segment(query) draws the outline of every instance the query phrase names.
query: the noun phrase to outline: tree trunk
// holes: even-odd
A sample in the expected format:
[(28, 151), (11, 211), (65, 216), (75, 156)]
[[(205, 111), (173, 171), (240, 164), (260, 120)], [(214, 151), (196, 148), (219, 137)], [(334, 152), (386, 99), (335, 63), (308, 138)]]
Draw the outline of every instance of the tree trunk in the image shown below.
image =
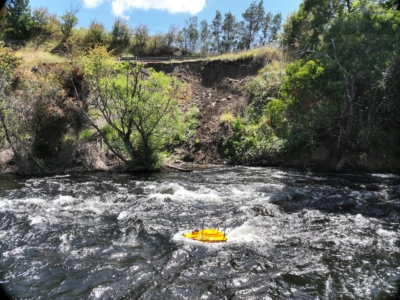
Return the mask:
[(347, 144), (351, 144), (350, 142), (350, 138), (349, 138), (352, 131), (353, 120), (354, 114), (354, 110), (355, 88), (355, 76), (351, 76), (350, 78), (346, 78), (348, 85), (346, 88), (346, 101), (347, 99), (345, 122), (346, 122), (345, 127), (345, 129), (341, 128), (342, 132), (341, 137), (340, 135), (339, 141), (340, 147), (342, 151), (345, 150)]

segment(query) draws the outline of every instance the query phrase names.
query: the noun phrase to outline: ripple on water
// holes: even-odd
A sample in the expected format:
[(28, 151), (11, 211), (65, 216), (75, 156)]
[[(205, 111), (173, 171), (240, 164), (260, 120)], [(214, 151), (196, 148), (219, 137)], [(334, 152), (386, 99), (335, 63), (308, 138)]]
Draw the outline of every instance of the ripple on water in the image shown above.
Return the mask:
[[(400, 177), (382, 175), (316, 174), (267, 168), (213, 167), (204, 171), (197, 171), (190, 174), (170, 173), (139, 176), (98, 174), (24, 179), (0, 193), (0, 274), (11, 295), (17, 298), (69, 299), (119, 299), (123, 298), (164, 299), (252, 299), (335, 299), (339, 298), (360, 299), (381, 298), (390, 295), (400, 278), (399, 225), (394, 220), (399, 217), (399, 210), (395, 210), (396, 190), (400, 183)], [(227, 243), (208, 244), (187, 239), (181, 234), (203, 225), (218, 227), (227, 233)]]

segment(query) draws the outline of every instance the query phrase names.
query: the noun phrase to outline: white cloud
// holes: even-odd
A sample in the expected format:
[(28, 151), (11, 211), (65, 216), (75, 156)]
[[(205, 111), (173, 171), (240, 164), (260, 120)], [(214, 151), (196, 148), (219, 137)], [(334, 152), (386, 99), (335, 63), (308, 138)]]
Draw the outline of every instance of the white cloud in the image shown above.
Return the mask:
[[(112, 9), (114, 14), (118, 16), (124, 16), (124, 12), (125, 13), (132, 9), (150, 10), (149, 9), (165, 10), (171, 13), (183, 13), (187, 12), (192, 14), (196, 14), (204, 8), (206, 4), (206, 0), (112, 0)], [(104, 0), (84, 0), (86, 4), (86, 2), (100, 2)]]
[(104, 0), (83, 0), (84, 4), (84, 7), (89, 8), (94, 8), (102, 4)]

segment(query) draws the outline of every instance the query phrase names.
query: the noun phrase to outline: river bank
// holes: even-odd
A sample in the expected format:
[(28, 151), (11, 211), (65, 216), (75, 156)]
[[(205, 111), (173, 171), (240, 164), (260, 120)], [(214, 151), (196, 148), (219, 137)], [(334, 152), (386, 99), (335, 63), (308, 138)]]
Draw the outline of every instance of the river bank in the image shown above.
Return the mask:
[[(197, 61), (172, 63), (168, 64), (160, 63), (151, 63), (146, 66), (163, 72), (169, 76), (177, 76), (184, 86), (185, 94), (181, 96), (180, 107), (184, 112), (194, 107), (198, 110), (198, 126), (193, 136), (185, 142), (176, 145), (168, 146), (169, 156), (165, 163), (169, 164), (180, 163), (199, 165), (215, 164), (222, 165), (272, 166), (289, 167), (304, 170), (334, 172), (387, 173), (400, 173), (400, 158), (384, 143), (373, 150), (353, 147), (344, 154), (338, 147), (336, 135), (327, 135), (320, 138), (319, 145), (315, 146), (305, 145), (285, 151), (280, 150), (268, 155), (257, 154), (252, 158), (233, 157), (229, 154), (231, 141), (235, 131), (232, 121), (227, 122), (221, 121), (222, 115), (227, 114), (237, 118), (244, 118), (251, 103), (249, 93), (249, 84), (258, 76), (261, 69), (276, 61), (277, 57), (260, 57), (229, 60)], [(94, 134), (85, 141), (78, 141), (74, 143), (63, 143), (52, 157), (34, 162), (41, 165), (40, 170), (34, 170), (33, 173), (61, 174), (66, 173), (127, 170), (134, 171), (123, 162), (115, 157), (113, 153), (107, 150), (98, 134)], [(18, 169), (12, 149), (0, 150), (0, 173), (25, 173)], [(39, 66), (34, 71), (37, 76), (48, 76), (54, 72), (60, 72), (59, 67), (55, 64)], [(383, 132), (376, 140), (388, 139)], [(246, 129), (242, 129), (244, 137), (241, 139), (246, 139), (245, 134)]]

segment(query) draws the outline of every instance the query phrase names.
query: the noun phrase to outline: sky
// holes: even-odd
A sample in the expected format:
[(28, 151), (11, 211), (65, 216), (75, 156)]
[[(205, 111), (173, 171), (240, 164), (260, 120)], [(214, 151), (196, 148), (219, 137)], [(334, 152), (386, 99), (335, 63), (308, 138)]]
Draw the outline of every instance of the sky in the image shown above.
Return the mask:
[[(88, 28), (93, 19), (103, 24), (107, 30), (111, 30), (115, 19), (118, 17), (125, 18), (131, 28), (135, 28), (139, 23), (148, 25), (152, 34), (160, 31), (166, 33), (171, 24), (178, 25), (181, 30), (183, 28), (187, 19), (192, 16), (197, 15), (199, 24), (202, 20), (206, 20), (210, 24), (214, 18), (217, 10), (223, 15), (229, 11), (236, 16), (237, 21), (242, 20), (242, 15), (254, 0), (74, 0), (66, 1), (30, 0), (30, 5), (32, 10), (36, 7), (47, 7), (51, 13), (55, 13), (59, 16), (71, 9), (79, 8), (77, 15), (79, 22), (77, 27)], [(281, 12), (284, 21), (288, 14), (298, 9), (302, 0), (264, 0), (263, 2), (265, 11), (275, 14)]]

